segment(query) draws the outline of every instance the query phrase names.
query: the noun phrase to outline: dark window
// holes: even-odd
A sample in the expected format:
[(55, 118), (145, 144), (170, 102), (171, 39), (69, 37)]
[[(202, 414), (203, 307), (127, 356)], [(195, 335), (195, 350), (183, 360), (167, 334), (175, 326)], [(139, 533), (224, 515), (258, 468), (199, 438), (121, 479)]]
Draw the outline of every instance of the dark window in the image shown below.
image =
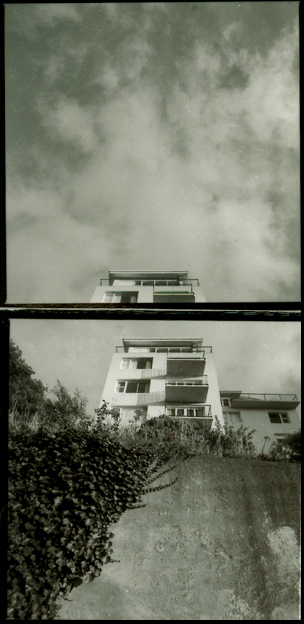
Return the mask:
[(151, 369), (152, 367), (152, 359), (146, 359), (142, 358), (137, 361), (137, 369)]
[(136, 303), (137, 301), (137, 297), (138, 293), (131, 293), (125, 292), (127, 293), (122, 293), (121, 298), (121, 303)]
[(275, 424), (282, 423), (290, 423), (289, 418), (287, 413), (283, 413), (273, 412), (271, 413), (269, 413), (270, 422)]
[(136, 381), (132, 382), (127, 382), (126, 391), (128, 393), (148, 393), (150, 388), (150, 382), (141, 382)]

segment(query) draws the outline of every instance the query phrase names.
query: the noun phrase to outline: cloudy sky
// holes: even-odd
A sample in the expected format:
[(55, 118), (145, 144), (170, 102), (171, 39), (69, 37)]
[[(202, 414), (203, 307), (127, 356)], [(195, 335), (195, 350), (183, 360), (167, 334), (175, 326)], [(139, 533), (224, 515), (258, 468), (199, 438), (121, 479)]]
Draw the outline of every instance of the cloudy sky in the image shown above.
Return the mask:
[(25, 360), (34, 370), (37, 378), (41, 379), (50, 389), (54, 387), (57, 377), (72, 393), (76, 387), (89, 399), (88, 410), (90, 414), (94, 414), (94, 410), (99, 404), (111, 358), (117, 345), (122, 345), (122, 338), (148, 338), (152, 337), (177, 338), (203, 338), (204, 345), (212, 345), (220, 384), (220, 390), (240, 390), (244, 392), (264, 393), (297, 393), (300, 399), (300, 322), (252, 321), (203, 321), (117, 320), (46, 320), (12, 319), (10, 336), (21, 349)]
[(89, 302), (101, 277), (107, 277), (108, 270), (188, 270), (190, 277), (199, 278), (208, 302), (299, 301), (299, 171), (298, 2), (273, 2), (99, 3), (5, 4), (6, 34), (7, 261), (9, 302)]

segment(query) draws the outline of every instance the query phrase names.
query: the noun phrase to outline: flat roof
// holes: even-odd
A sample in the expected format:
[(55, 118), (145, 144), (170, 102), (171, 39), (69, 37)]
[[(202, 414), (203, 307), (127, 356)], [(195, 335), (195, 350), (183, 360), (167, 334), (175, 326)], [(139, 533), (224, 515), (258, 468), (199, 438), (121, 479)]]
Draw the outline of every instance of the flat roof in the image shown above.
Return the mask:
[(137, 271), (124, 270), (122, 271), (109, 271), (109, 280), (122, 277), (136, 278), (143, 279), (146, 277), (152, 278), (150, 277), (154, 276), (160, 277), (164, 279), (173, 277), (181, 277), (186, 279), (188, 275), (188, 271)]
[(161, 338), (155, 338), (133, 339), (128, 339), (122, 338), (124, 346), (163, 346), (169, 344), (172, 346), (191, 346), (193, 345), (202, 346), (203, 339), (193, 338), (167, 338), (169, 339)]

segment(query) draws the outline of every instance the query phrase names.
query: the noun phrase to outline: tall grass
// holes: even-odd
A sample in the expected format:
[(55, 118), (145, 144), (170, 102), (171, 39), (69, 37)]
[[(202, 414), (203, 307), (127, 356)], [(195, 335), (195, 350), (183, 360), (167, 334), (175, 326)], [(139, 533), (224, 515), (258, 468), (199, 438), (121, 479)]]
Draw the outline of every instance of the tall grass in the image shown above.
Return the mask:
[(110, 434), (117, 438), (126, 448), (144, 449), (162, 452), (167, 451), (168, 455), (173, 453), (190, 454), (206, 454), (224, 457), (257, 457), (257, 452), (252, 440), (254, 430), (249, 432), (243, 425), (236, 430), (232, 426), (222, 425), (217, 420), (213, 429), (207, 428), (203, 421), (176, 419), (163, 415), (151, 419), (140, 425), (134, 421), (124, 427), (117, 427), (117, 421), (114, 429), (109, 428)]

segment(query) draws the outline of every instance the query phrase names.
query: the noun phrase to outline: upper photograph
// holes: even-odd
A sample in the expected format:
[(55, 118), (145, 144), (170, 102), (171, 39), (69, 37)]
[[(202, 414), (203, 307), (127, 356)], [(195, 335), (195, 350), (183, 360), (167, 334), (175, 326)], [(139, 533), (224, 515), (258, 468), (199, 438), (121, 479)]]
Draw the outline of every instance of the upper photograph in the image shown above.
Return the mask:
[(223, 309), (231, 303), (300, 303), (299, 44), (299, 1), (273, 1), (269, 2), (93, 3), (47, 3), (5, 4), (5, 132), (6, 304), (80, 304), (137, 306), (142, 303), (157, 307), (222, 304)]

